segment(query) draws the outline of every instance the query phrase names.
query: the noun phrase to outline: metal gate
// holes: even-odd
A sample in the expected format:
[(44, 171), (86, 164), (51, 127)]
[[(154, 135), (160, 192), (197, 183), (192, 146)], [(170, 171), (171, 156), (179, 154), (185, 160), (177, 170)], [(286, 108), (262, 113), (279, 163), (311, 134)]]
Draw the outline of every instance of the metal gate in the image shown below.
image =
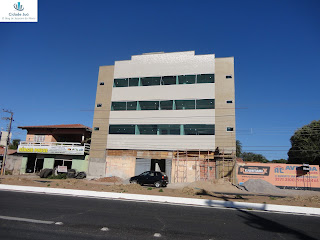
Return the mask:
[(136, 159), (135, 170), (135, 175), (138, 175), (146, 171), (150, 171), (151, 165), (151, 159), (138, 158)]

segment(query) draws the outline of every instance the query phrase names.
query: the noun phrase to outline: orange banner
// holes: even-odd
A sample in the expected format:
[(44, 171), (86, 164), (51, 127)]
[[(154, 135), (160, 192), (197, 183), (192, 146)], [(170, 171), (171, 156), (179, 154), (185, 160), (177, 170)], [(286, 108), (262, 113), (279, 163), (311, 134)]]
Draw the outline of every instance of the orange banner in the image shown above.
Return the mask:
[[(276, 186), (283, 188), (296, 188), (301, 189), (312, 188), (320, 188), (320, 184), (319, 180), (320, 178), (318, 165), (311, 165), (308, 167), (303, 167), (302, 165), (294, 164), (263, 163), (262, 163), (238, 163), (238, 169), (237, 174), (238, 182), (241, 186), (245, 182), (250, 179), (261, 179), (266, 181)], [(309, 168), (309, 171), (305, 170)]]

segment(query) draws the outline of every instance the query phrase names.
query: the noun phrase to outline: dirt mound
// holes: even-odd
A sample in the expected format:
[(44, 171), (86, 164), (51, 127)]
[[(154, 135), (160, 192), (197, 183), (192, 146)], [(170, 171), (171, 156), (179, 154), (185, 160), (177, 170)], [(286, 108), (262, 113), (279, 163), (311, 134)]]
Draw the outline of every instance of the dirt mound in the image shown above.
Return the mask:
[(197, 190), (193, 188), (185, 187), (180, 191), (183, 193), (188, 195), (192, 195), (192, 196), (196, 194)]
[(100, 178), (93, 181), (99, 182), (103, 182), (116, 183), (122, 183), (123, 180), (122, 179), (118, 177), (112, 176), (113, 177), (108, 177)]
[(142, 191), (146, 189), (138, 184), (130, 184), (126, 185), (120, 184), (122, 185), (115, 185), (107, 186), (107, 188), (109, 191), (116, 192), (123, 192), (121, 193), (129, 192)]
[(222, 180), (224, 179), (218, 179), (220, 180), (208, 181), (197, 181), (192, 183), (187, 186), (189, 188), (198, 189), (202, 189), (207, 191), (216, 192), (232, 192), (237, 193), (242, 190), (240, 190), (234, 186), (229, 182)]
[(260, 179), (251, 179), (247, 181), (242, 185), (249, 191), (249, 192), (267, 194), (284, 194), (285, 192), (285, 191), (280, 189), (268, 182), (264, 180)]

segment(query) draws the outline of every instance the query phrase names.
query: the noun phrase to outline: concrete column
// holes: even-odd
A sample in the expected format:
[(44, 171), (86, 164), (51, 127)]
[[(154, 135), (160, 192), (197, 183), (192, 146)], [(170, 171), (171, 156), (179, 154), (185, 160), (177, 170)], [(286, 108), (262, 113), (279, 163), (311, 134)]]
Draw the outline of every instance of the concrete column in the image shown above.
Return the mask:
[[(114, 80), (114, 66), (101, 66), (99, 69), (99, 74), (97, 87), (96, 98), (96, 103), (102, 103), (102, 107), (98, 109), (95, 108), (93, 123), (93, 127), (99, 127), (98, 131), (93, 130), (91, 139), (90, 160), (89, 158), (88, 174), (89, 176), (98, 177), (104, 177), (106, 172), (106, 154), (107, 138), (109, 131), (109, 122), (105, 119), (109, 119), (110, 113), (111, 99), (112, 91)], [(102, 86), (98, 83), (103, 82), (105, 83)]]

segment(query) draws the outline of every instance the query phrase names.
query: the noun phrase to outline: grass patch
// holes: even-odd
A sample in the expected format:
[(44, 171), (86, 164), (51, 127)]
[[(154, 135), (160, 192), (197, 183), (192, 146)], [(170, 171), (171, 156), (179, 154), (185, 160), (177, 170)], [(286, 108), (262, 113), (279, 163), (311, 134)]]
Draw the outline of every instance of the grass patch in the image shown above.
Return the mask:
[(235, 198), (236, 199), (245, 199), (240, 195), (236, 195)]
[(150, 187), (148, 188), (146, 189), (148, 190), (152, 190), (154, 188)]
[(201, 195), (199, 196), (203, 195), (207, 195), (211, 196), (211, 194), (206, 191), (207, 190), (201, 189), (195, 193), (197, 194), (195, 195)]
[(56, 183), (56, 186), (59, 186), (59, 183)]
[(48, 179), (66, 179), (67, 178), (67, 174), (65, 173), (62, 174), (54, 175), (49, 176)]
[(50, 187), (50, 184), (47, 184), (47, 187)]
[(160, 189), (159, 192), (164, 192), (163, 189)]
[(276, 200), (278, 198), (274, 197), (270, 197), (270, 200)]

